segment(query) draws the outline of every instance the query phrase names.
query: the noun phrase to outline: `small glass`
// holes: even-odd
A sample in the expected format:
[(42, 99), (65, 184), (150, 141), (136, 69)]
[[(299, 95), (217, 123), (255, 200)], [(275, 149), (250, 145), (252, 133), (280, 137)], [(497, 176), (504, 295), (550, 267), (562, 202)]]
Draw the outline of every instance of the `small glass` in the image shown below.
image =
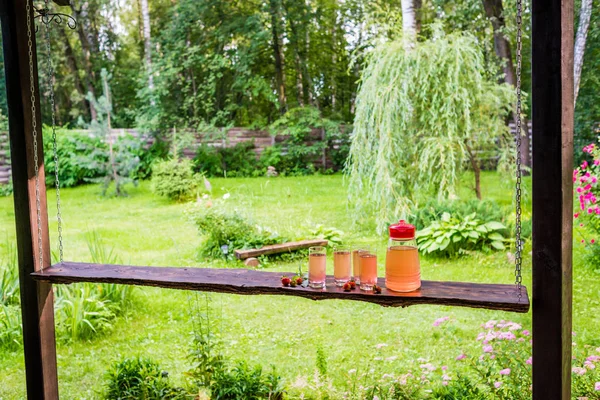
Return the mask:
[(326, 282), (326, 247), (316, 246), (318, 247), (309, 247), (309, 287), (317, 289), (321, 289), (325, 288)]
[(334, 277), (335, 285), (339, 287), (343, 286), (346, 282), (350, 280), (351, 274), (351, 252), (349, 248), (345, 247), (336, 247), (334, 250)]
[(360, 276), (360, 289), (366, 291), (370, 291), (377, 283), (377, 256), (375, 252), (368, 251), (359, 252)]
[(352, 252), (352, 263), (353, 269), (352, 274), (352, 278), (358, 286), (359, 284), (360, 286), (360, 261), (359, 254), (363, 252), (369, 252), (369, 247), (367, 246), (360, 246), (362, 247), (355, 248)]

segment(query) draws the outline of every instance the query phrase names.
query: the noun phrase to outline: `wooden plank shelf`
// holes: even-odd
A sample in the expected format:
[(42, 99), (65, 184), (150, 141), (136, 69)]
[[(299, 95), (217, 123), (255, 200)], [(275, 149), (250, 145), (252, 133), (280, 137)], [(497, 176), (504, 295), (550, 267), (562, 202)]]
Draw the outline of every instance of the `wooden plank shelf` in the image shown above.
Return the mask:
[(290, 252), (309, 248), (315, 246), (327, 246), (329, 241), (322, 239), (312, 239), (310, 240), (306, 240), (265, 246), (259, 249), (235, 250), (236, 258), (241, 260), (262, 255), (266, 255)]
[[(35, 280), (58, 284), (67, 284), (81, 282), (124, 284), (187, 290), (207, 291), (246, 295), (286, 295), (302, 297), (314, 300), (339, 299), (361, 301), (392, 307), (403, 307), (420, 304), (427, 304), (490, 309), (526, 313), (530, 308), (527, 289), (523, 287), (520, 299), (517, 295), (515, 286), (511, 284), (489, 284), (454, 282), (423, 281), (421, 289), (410, 293), (399, 293), (388, 291), (384, 286), (384, 278), (379, 278), (379, 284), (383, 289), (381, 294), (366, 293), (357, 289), (348, 293), (334, 285), (332, 276), (327, 276), (327, 287), (323, 290), (301, 287), (282, 287), (280, 279), (284, 273), (239, 269), (184, 268), (131, 266), (65, 262), (46, 269), (42, 272), (35, 272), (31, 274)], [(291, 277), (295, 273), (285, 273)]]

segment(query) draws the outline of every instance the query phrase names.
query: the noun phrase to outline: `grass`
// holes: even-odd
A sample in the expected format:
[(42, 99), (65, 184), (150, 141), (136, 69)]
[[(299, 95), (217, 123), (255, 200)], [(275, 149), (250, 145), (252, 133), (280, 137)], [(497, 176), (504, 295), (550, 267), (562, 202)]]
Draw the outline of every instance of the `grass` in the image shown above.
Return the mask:
[[(530, 327), (531, 314), (511, 314), (503, 312), (434, 306), (416, 306), (405, 309), (383, 308), (375, 305), (335, 300), (319, 302), (296, 298), (261, 296), (250, 297), (211, 293), (212, 303), (221, 315), (219, 334), (226, 355), (268, 368), (273, 364), (289, 384), (299, 377), (312, 377), (315, 368), (317, 348), (321, 347), (327, 362), (329, 375), (336, 385), (344, 385), (348, 376), (348, 370), (367, 365), (377, 344), (386, 343), (383, 357), (398, 356), (396, 360), (389, 362), (389, 369), (398, 371), (411, 360), (421, 358), (440, 363), (477, 347), (474, 339), (481, 323), (491, 319), (509, 319)], [(62, 191), (65, 238), (65, 258), (72, 260), (92, 260), (86, 240), (92, 232), (126, 264), (160, 266), (208, 266), (211, 262), (197, 259), (199, 238), (195, 228), (184, 216), (185, 205), (171, 203), (151, 195), (147, 181), (140, 186), (129, 190), (129, 197), (122, 199), (100, 197), (98, 186), (88, 186)], [(60, 394), (65, 398), (89, 399), (98, 397), (104, 373), (110, 364), (124, 357), (143, 356), (152, 358), (168, 371), (175, 384), (183, 384), (191, 338), (196, 293), (154, 288), (138, 288), (134, 294), (135, 304), (131, 312), (119, 320), (111, 333), (90, 341), (58, 344)], [(369, 242), (380, 250), (380, 274), (383, 274), (383, 251), (387, 242), (371, 233), (351, 228), (351, 213), (346, 206), (347, 193), (341, 176), (315, 176), (294, 178), (212, 179), (214, 197), (229, 193), (231, 205), (252, 216), (254, 221), (285, 233), (320, 223), (343, 230), (347, 244)], [(514, 270), (505, 253), (466, 257), (451, 261), (422, 259), (422, 273), (425, 279), (510, 283), (514, 281)], [(574, 329), (580, 342), (600, 347), (600, 335), (595, 317), (600, 313), (600, 275), (590, 272), (581, 263), (581, 248), (575, 245), (574, 282)], [(23, 355), (21, 351), (0, 353), (0, 400), (25, 398)], [(511, 208), (512, 187), (501, 185), (496, 174), (483, 174), (483, 195)], [(0, 198), (0, 238), (14, 239), (14, 216), (12, 198)], [(523, 270), (525, 284), (531, 288), (531, 260), (528, 245)], [(433, 321), (442, 316), (450, 316), (452, 323), (444, 330), (431, 329)], [(461, 198), (472, 198), (471, 179), (465, 179), (465, 185), (459, 193)], [(290, 265), (272, 265), (268, 269), (274, 271), (290, 270)], [(53, 221), (50, 228), (52, 244), (56, 244), (56, 225)], [(49, 191), (49, 205), (54, 203), (54, 191)], [(0, 243), (0, 254), (6, 253), (5, 244)]]

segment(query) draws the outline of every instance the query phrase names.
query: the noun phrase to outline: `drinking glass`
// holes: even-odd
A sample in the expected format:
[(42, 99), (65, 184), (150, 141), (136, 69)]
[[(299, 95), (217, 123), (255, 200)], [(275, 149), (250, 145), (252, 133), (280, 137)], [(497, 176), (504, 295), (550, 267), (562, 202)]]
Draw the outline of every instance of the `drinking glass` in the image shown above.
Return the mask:
[(326, 280), (326, 248), (321, 246), (315, 247), (309, 247), (309, 286), (313, 288), (318, 288), (320, 289), (325, 288)]
[(345, 247), (336, 247), (334, 250), (334, 277), (335, 285), (340, 287), (350, 280), (351, 274), (351, 252), (349, 248)]
[(370, 252), (370, 246), (361, 246), (353, 249), (352, 254), (352, 278), (358, 286), (360, 283), (360, 259), (359, 254), (363, 252)]
[(372, 290), (377, 283), (377, 256), (375, 252), (371, 251), (364, 251), (359, 253), (360, 277), (360, 289), (367, 291)]

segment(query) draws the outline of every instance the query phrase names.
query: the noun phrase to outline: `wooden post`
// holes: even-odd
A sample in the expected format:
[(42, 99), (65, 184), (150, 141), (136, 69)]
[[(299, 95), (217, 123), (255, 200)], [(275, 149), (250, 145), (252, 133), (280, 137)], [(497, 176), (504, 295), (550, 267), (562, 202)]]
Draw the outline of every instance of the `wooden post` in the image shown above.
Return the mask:
[(41, 124), (39, 89), (38, 85), (36, 45), (32, 10), (31, 17), (33, 34), (32, 39), (34, 70), (35, 115), (32, 114), (29, 67), (29, 52), (27, 30), (26, 0), (3, 0), (0, 6), (8, 106), (9, 128), (14, 195), (16, 230), (18, 256), (27, 393), (28, 399), (58, 399), (58, 390), (52, 285), (34, 281), (29, 274), (40, 270), (39, 260), (35, 170), (34, 169), (34, 152), (32, 132), (32, 116), (37, 120), (38, 143), (39, 189), (41, 213), (42, 248), (44, 267), (48, 267), (51, 261), (50, 257), (44, 167), (43, 142)]
[(532, 96), (533, 138), (533, 394), (534, 400), (571, 400), (572, 307), (572, 249), (573, 189), (572, 177), (573, 163), (573, 120), (574, 114), (573, 91), (573, 0), (532, 0)]

